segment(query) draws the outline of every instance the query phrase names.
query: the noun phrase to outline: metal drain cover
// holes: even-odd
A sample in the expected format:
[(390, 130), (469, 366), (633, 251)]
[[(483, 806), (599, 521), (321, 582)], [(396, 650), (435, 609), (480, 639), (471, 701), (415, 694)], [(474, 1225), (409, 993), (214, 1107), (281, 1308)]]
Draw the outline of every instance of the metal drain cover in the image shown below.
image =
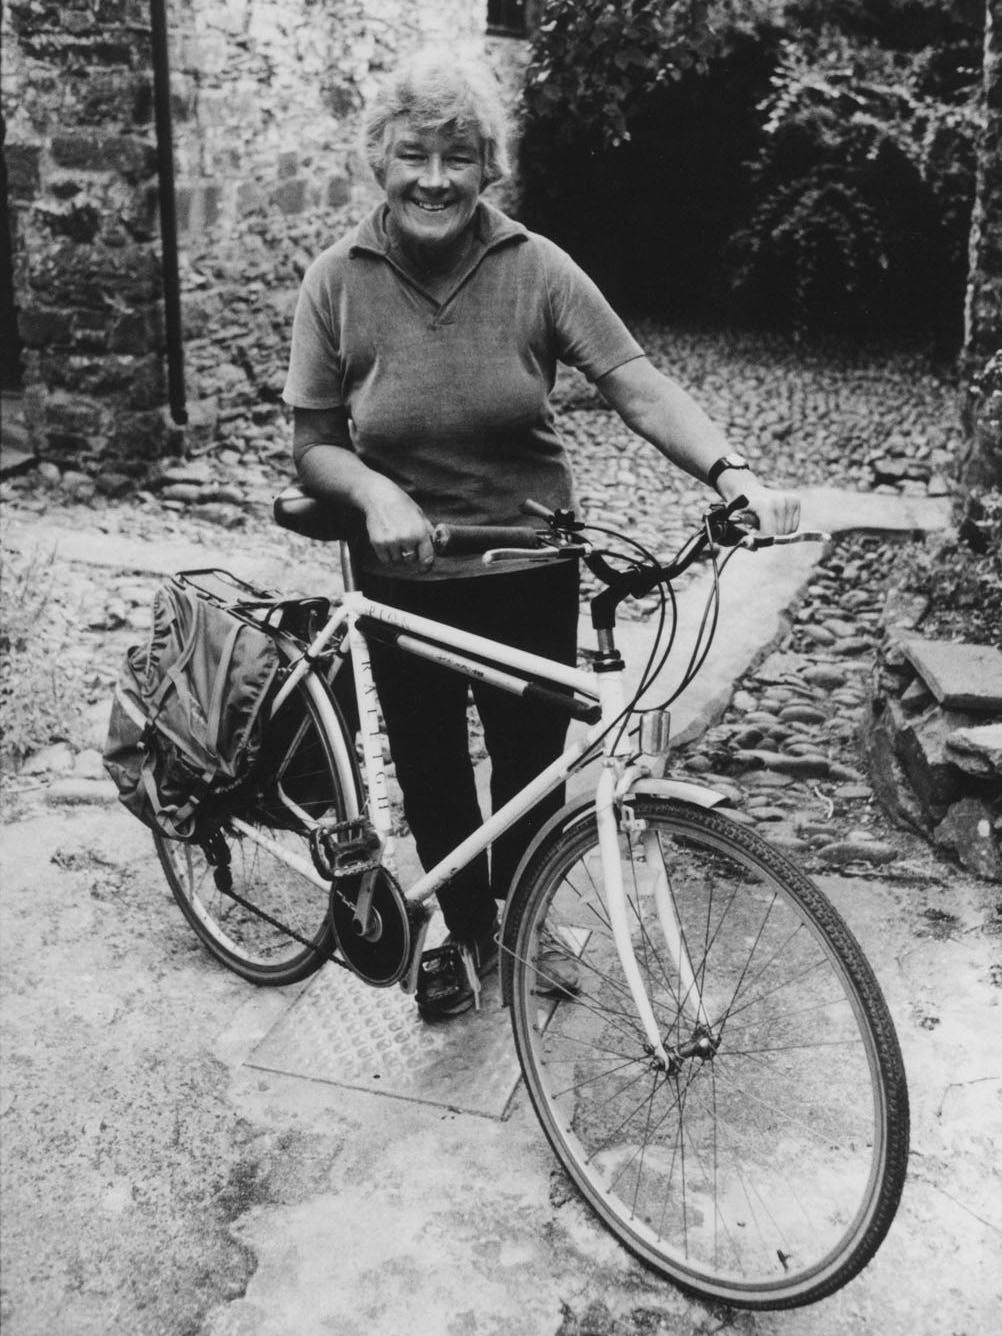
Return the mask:
[(420, 1020), (413, 998), (396, 987), (377, 990), (366, 985), (349, 971), (331, 964), (319, 972), (246, 1061), (250, 1067), (498, 1119), (504, 1118), (520, 1076), (507, 1009), (502, 1007), (497, 973), (485, 982), (480, 1011), (433, 1024)]

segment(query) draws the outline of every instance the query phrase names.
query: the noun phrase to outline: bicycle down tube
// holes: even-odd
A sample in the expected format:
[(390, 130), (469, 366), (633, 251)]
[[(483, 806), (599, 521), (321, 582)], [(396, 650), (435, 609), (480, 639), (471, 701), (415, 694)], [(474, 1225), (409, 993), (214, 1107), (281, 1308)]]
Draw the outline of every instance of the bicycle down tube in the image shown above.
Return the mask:
[[(568, 689), (596, 704), (597, 718), (557, 759), (408, 890), (404, 898), (413, 906), (425, 904), (437, 890), (566, 779), (589, 752), (604, 739), (605, 753), (596, 788), (596, 808), (603, 854), (607, 905), (616, 945), (633, 1001), (653, 1055), (667, 1068), (670, 1064), (632, 948), (618, 843), (617, 806), (619, 785), (616, 770), (624, 765), (629, 749), (624, 731), (611, 728), (624, 712), (623, 669), (594, 674), (370, 600), (355, 589), (349, 592), (287, 679), (275, 700), (276, 711), (341, 629), (346, 626), (359, 707), (363, 762), (370, 802), (370, 820), (381, 839), (388, 840), (392, 826), (368, 644), (359, 621), (393, 629), (400, 653), (426, 654), (444, 667), (484, 678), (502, 689), (517, 690), (526, 683), (496, 670), (495, 664)], [(682, 975), (695, 983), (681, 934), (666, 925), (666, 943)], [(459, 651), (480, 656), (486, 663), (469, 659)], [(262, 836), (248, 828), (243, 832), (260, 841)]]

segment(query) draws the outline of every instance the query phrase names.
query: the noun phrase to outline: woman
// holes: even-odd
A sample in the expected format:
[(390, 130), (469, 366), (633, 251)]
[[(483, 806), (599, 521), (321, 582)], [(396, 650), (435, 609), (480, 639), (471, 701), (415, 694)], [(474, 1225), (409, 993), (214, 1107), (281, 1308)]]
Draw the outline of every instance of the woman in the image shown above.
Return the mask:
[[(687, 392), (656, 370), (593, 283), (562, 250), (508, 218), (480, 196), (507, 172), (504, 118), (491, 72), (444, 53), (424, 52), (390, 78), (366, 119), (367, 158), (386, 198), (357, 228), (315, 260), (304, 278), (295, 317), (285, 401), (294, 408), (294, 458), (305, 490), (359, 511), (367, 539), (357, 556), (361, 586), (371, 597), (573, 664), (577, 618), (577, 577), (571, 563), (490, 571), (476, 559), (434, 557), (431, 529), (438, 522), (518, 524), (526, 497), (556, 508), (573, 505), (571, 471), (548, 401), (558, 361), (578, 367), (633, 429), (684, 470), (713, 484), (725, 500), (743, 492), (766, 534), (793, 531), (800, 517), (796, 497), (764, 487)], [(435, 864), (481, 823), (466, 730), (467, 684), (434, 666), (376, 651), (373, 664), (407, 819), (425, 868)], [(482, 976), (497, 962), (495, 898), (503, 901), (525, 842), (563, 798), (558, 793), (494, 844), (491, 856), (456, 877), (438, 896), (451, 937)], [(492, 763), (491, 796), (495, 810), (560, 753), (566, 721), (475, 682), (473, 689)], [(417, 1000), (425, 1016), (455, 1015), (472, 1005), (472, 979), (435, 977)]]

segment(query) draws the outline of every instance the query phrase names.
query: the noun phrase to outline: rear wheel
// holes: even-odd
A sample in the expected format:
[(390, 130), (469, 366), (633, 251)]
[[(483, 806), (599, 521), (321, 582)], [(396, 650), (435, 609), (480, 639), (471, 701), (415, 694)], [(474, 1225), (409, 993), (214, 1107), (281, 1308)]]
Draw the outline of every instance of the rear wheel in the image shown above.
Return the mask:
[[(360, 783), (340, 713), (321, 685), (308, 676), (269, 722), (259, 769), (264, 777), (246, 811), (228, 819), (204, 844), (180, 842), (155, 834), (156, 849), (173, 893), (188, 922), (213, 956), (240, 976), (260, 985), (284, 985), (306, 978), (331, 956), (334, 939), (330, 913), (330, 883), (317, 874), (309, 849), (310, 823), (324, 817), (339, 821), (358, 814)], [(346, 743), (339, 760), (328, 736), (324, 718), (340, 729)]]
[[(623, 1244), (662, 1275), (701, 1296), (751, 1308), (789, 1308), (821, 1299), (847, 1282), (873, 1255), (890, 1225), (902, 1190), (908, 1151), (908, 1100), (900, 1051), (884, 999), (860, 948), (830, 903), (802, 872), (754, 835), (718, 814), (659, 797), (636, 798), (637, 828), (619, 834), (632, 946), (672, 1066), (666, 1071), (654, 1059), (636, 1014), (608, 922), (594, 816), (585, 811), (541, 847), (514, 894), (504, 960), (516, 1043), (529, 1094), (555, 1152), (593, 1209)], [(691, 972), (667, 946), (661, 923), (675, 916), (681, 926)], [(666, 894), (659, 909), (654, 880), (660, 875)]]

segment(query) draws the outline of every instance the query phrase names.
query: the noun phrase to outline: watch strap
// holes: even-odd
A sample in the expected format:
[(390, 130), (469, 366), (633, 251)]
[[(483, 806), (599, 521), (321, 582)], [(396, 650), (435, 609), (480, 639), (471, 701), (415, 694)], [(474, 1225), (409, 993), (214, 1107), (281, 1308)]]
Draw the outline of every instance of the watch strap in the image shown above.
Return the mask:
[(748, 462), (734, 456), (726, 455), (718, 458), (710, 467), (707, 473), (707, 481), (711, 486), (715, 486), (720, 474), (729, 469), (749, 469)]

